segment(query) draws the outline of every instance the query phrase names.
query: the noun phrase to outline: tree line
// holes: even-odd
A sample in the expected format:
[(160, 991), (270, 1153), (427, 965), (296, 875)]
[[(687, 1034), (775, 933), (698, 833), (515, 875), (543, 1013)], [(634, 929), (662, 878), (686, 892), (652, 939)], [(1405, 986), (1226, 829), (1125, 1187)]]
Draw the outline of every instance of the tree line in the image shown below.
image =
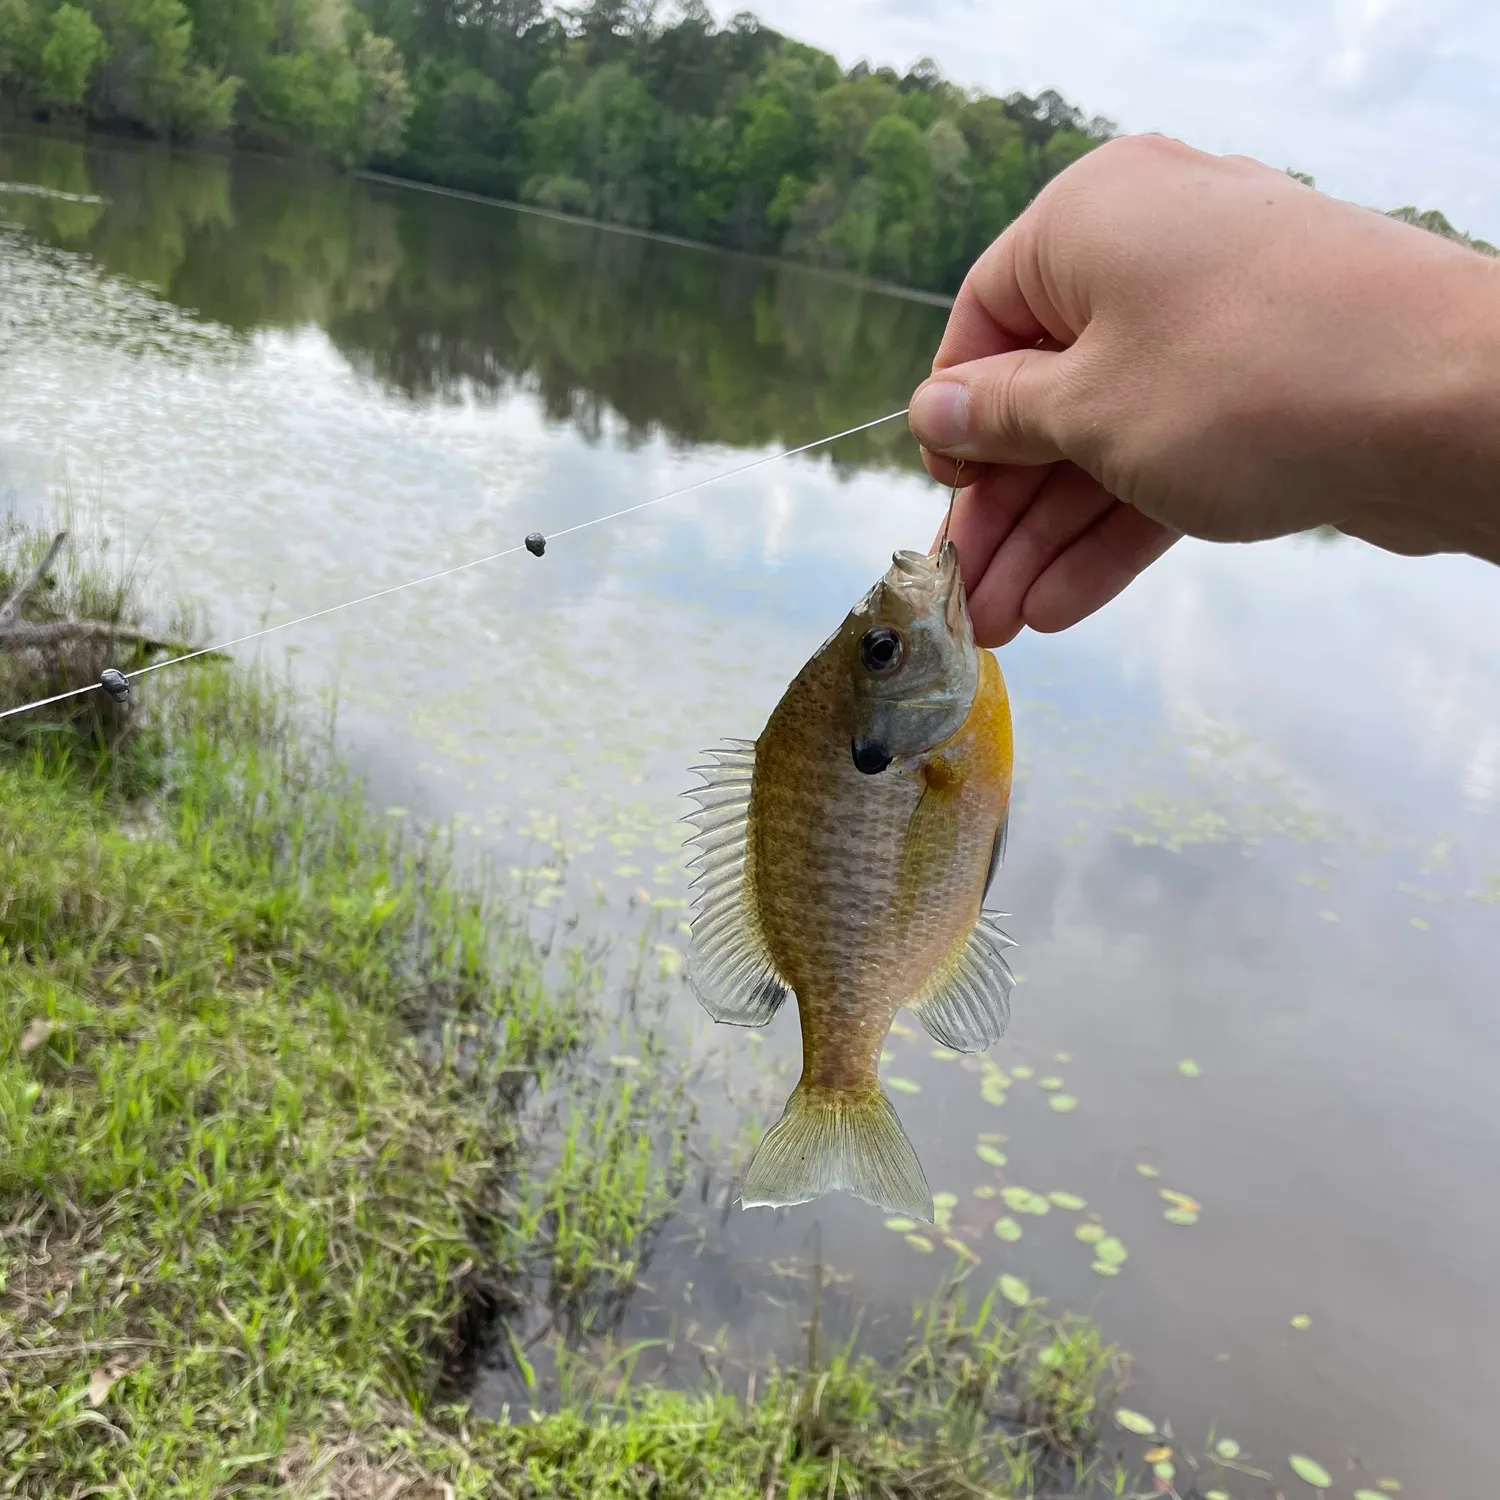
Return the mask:
[(743, 11), (720, 26), (701, 1), (595, 0), (571, 8), (512, 0), (0, 0), (0, 88), (22, 111), (181, 141), (230, 140), (254, 148), (296, 151), (579, 215), (942, 291), (954, 289), (972, 260), (1050, 177), (1112, 133), (1111, 121), (1087, 117), (1055, 92), (998, 98), (950, 84), (927, 59), (902, 73), (861, 63), (845, 71), (830, 54), (780, 35)]
[[(940, 292), (954, 291), (974, 258), (1055, 174), (1113, 133), (1113, 122), (1084, 114), (1054, 91), (995, 97), (949, 83), (926, 58), (903, 73), (861, 62), (845, 71), (832, 55), (779, 34), (743, 11), (720, 26), (701, 0), (587, 0), (570, 8), (537, 0), (0, 0), (0, 91), (13, 110), (178, 141), (230, 140), (253, 148), (300, 153), (733, 249), (766, 253)], [(1398, 216), (1482, 248), (1435, 212), (1404, 208)]]

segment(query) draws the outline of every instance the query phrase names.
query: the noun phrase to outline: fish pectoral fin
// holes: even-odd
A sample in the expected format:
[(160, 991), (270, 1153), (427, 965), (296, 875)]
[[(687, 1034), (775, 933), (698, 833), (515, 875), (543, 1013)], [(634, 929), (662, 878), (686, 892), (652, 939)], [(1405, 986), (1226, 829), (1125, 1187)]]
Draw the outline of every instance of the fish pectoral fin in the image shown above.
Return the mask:
[(1001, 820), (995, 836), (981, 900), (987, 896), (1004, 861), (1008, 829), (1008, 815)]
[(818, 1090), (800, 1082), (788, 1101), (781, 1118), (764, 1137), (749, 1166), (740, 1190), (741, 1207), (784, 1207), (803, 1203), (835, 1191), (847, 1192), (879, 1208), (931, 1222), (932, 1200), (923, 1170), (889, 1100), (876, 1085), (857, 1091)]
[(960, 952), (937, 972), (909, 1007), (933, 1039), (957, 1052), (971, 1053), (983, 1051), (1002, 1037), (1010, 1017), (1010, 994), (1015, 982), (1003, 951), (1015, 945), (990, 913), (981, 911), (978, 922)]
[(755, 751), (753, 742), (735, 740), (708, 752), (713, 763), (693, 768), (705, 784), (684, 794), (699, 801), (699, 809), (684, 819), (696, 827), (687, 844), (698, 851), (689, 865), (694, 871), (691, 889), (693, 908), (687, 978), (703, 1007), (716, 1022), (745, 1026), (763, 1026), (771, 1020), (790, 990), (777, 972), (760, 931), (748, 882), (748, 817)]

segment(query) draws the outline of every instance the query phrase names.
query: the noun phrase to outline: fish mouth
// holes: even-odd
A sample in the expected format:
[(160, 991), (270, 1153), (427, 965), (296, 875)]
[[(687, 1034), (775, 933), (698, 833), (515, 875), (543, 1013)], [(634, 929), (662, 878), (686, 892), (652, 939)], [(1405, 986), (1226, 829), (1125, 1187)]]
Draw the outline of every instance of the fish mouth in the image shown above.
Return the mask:
[(857, 770), (866, 775), (874, 775), (884, 771), (890, 764), (893, 758), (887, 747), (878, 740), (854, 738), (851, 742), (851, 750), (853, 762)]

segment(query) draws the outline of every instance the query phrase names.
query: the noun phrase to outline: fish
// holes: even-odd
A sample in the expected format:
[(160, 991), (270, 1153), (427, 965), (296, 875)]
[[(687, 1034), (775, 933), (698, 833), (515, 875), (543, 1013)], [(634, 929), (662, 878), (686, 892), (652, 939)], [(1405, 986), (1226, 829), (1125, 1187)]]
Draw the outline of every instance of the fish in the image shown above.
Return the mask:
[(898, 550), (890, 567), (793, 679), (756, 740), (728, 740), (708, 752), (691, 792), (692, 903), (687, 978), (704, 1009), (717, 1022), (754, 1028), (769, 1024), (789, 995), (795, 996), (802, 1038), (802, 1074), (779, 1119), (761, 1141), (740, 1185), (742, 1207), (786, 1207), (842, 1191), (889, 1212), (932, 1221), (932, 1199), (921, 1164), (877, 1075), (882, 1046), (899, 1009), (908, 1007), (935, 1041), (959, 1053), (978, 1053), (998, 1041), (1008, 1025), (1014, 979), (1004, 954), (1014, 944), (983, 904), (1004, 856), (1013, 764), (1012, 719), (1004, 679), (994, 653), (976, 646), (955, 549), (946, 539), (934, 555)]

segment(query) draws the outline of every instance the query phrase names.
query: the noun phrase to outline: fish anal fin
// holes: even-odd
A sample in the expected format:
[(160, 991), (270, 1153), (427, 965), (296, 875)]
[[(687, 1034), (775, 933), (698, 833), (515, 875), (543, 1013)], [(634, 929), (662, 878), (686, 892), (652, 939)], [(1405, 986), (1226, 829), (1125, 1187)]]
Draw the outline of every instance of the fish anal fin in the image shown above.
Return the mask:
[(956, 1052), (971, 1053), (983, 1051), (1001, 1038), (1010, 1018), (1010, 994), (1015, 982), (1003, 952), (1015, 942), (1001, 931), (991, 913), (983, 912), (962, 949), (937, 972), (909, 1007), (933, 1039)]
[(730, 740), (724, 747), (707, 752), (713, 763), (694, 768), (704, 784), (685, 794), (699, 802), (699, 810), (685, 819), (697, 828), (687, 842), (696, 852), (692, 885), (693, 909), (687, 979), (705, 1010), (718, 1023), (761, 1027), (771, 1020), (789, 992), (766, 948), (755, 909), (748, 835), (750, 791), (754, 768), (754, 743)]
[(861, 1090), (834, 1090), (815, 1087), (801, 1082), (790, 1097), (781, 1118), (764, 1137), (749, 1166), (740, 1191), (742, 1207), (787, 1207), (842, 1190), (881, 1209), (931, 1222), (932, 1200), (923, 1170), (891, 1104), (876, 1084)]

